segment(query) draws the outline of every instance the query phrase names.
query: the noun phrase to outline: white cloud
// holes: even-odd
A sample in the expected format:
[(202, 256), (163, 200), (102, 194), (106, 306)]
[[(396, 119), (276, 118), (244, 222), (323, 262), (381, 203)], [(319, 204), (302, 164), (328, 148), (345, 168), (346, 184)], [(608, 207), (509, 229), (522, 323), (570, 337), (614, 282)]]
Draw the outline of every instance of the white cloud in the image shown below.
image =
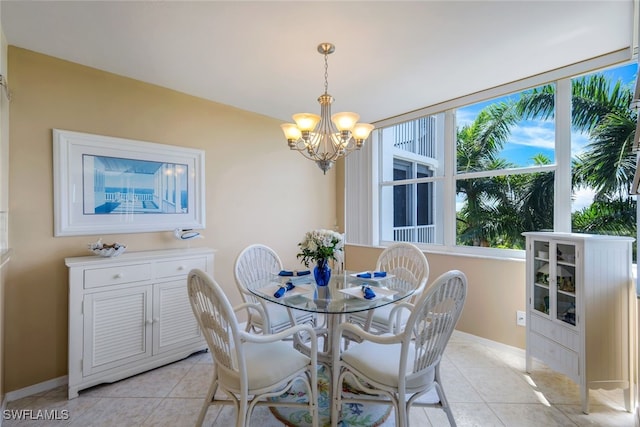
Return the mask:
[(573, 194), (574, 198), (572, 202), (572, 213), (583, 209), (591, 205), (593, 201), (596, 192), (591, 188), (580, 188)]
[(553, 150), (555, 145), (555, 130), (551, 127), (540, 124), (533, 125), (528, 125), (520, 126), (514, 129), (513, 129), (509, 143), (512, 144)]

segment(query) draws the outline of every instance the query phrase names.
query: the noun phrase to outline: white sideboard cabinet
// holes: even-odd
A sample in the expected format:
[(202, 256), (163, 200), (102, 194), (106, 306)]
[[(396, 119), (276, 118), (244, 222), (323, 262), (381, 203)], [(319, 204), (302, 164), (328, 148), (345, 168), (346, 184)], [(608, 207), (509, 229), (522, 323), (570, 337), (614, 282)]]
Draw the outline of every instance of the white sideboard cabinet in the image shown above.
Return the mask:
[(214, 251), (206, 248), (130, 252), (110, 259), (94, 256), (66, 258), (65, 262), (69, 272), (69, 338), (68, 361), (68, 399), (76, 398), (80, 390), (105, 382), (112, 382), (183, 358), (193, 353), (207, 348), (189, 303), (187, 291), (187, 275), (191, 269), (198, 268), (213, 275)]
[(549, 367), (569, 377), (579, 385), (582, 410), (586, 415), (589, 410), (589, 389), (624, 389), (626, 411), (632, 411), (634, 402), (635, 372), (636, 296), (632, 273), (632, 244), (634, 239), (628, 237), (545, 232), (528, 232), (523, 234), (526, 238), (527, 311), (526, 326), (526, 372), (532, 372), (532, 357), (540, 360)]

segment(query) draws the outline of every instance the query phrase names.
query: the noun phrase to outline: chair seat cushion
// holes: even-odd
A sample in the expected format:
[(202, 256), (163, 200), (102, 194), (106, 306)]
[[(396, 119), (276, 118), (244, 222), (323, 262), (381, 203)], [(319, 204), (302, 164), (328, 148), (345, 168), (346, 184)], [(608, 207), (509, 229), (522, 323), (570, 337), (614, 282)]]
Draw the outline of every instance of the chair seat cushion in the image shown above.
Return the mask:
[[(394, 306), (392, 303), (375, 309), (373, 310), (372, 327), (375, 330), (379, 330), (379, 332), (390, 332), (389, 317), (390, 313)], [(359, 312), (351, 314), (351, 317), (357, 319), (358, 323), (364, 324), (368, 317), (368, 312)], [(405, 325), (410, 315), (410, 311), (407, 309), (402, 309), (400, 312), (400, 326)]]
[[(397, 388), (399, 379), (399, 365), (401, 349), (401, 344), (386, 345), (365, 341), (358, 344), (351, 344), (348, 349), (342, 353), (341, 357), (344, 362), (360, 372), (369, 379), (389, 387)], [(410, 376), (407, 380), (406, 385), (407, 389), (421, 389), (429, 387), (435, 378), (435, 370), (432, 368), (426, 371), (421, 375), (415, 376), (411, 375), (413, 370), (413, 362), (414, 346), (410, 345), (405, 377)]]
[[(389, 317), (390, 313), (394, 306), (393, 304), (389, 304), (375, 309), (373, 313), (373, 325), (385, 325), (388, 329), (389, 325)], [(401, 325), (405, 325), (411, 313), (408, 309), (401, 309), (400, 312)]]
[[(289, 315), (286, 307), (273, 303), (266, 303), (265, 305), (269, 318), (272, 331), (277, 332), (291, 326)], [(301, 312), (298, 310), (292, 310), (297, 324), (309, 322), (313, 317), (313, 313), (307, 312)], [(262, 319), (258, 318), (253, 318), (258, 325), (262, 326)]]
[[(247, 343), (244, 347), (244, 352), (246, 364), (249, 390), (255, 390), (271, 386), (305, 368), (310, 363), (310, 358), (295, 350), (290, 342), (278, 341), (278, 342), (262, 344), (252, 343)], [(220, 380), (230, 388), (235, 390), (239, 390), (239, 377), (220, 370)]]

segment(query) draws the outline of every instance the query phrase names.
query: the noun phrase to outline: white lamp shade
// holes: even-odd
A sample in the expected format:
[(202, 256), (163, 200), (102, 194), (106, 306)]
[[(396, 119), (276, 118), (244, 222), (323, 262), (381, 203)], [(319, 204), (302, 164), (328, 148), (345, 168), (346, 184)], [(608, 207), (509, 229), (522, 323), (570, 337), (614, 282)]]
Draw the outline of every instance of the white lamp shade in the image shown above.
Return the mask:
[(352, 131), (352, 135), (354, 139), (359, 140), (366, 140), (371, 132), (374, 128), (374, 126), (370, 124), (364, 123), (357, 123), (354, 127)]
[(301, 138), (301, 132), (295, 124), (289, 123), (285, 123), (280, 125), (284, 133), (287, 140), (297, 140)]
[(317, 125), (321, 118), (319, 115), (308, 113), (300, 113), (298, 114), (294, 114), (292, 117), (300, 131), (313, 131)]
[(350, 112), (341, 112), (332, 115), (331, 119), (339, 131), (349, 131), (353, 129), (357, 122), (360, 116), (356, 113)]

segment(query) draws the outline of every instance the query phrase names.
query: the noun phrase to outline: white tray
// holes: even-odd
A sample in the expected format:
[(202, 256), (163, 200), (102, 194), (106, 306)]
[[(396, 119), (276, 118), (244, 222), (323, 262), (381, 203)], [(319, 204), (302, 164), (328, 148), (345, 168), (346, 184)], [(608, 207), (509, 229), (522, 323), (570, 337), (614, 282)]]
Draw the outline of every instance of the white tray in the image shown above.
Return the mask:
[[(294, 286), (294, 288), (286, 292), (281, 298), (309, 293), (314, 291), (314, 286), (310, 284), (302, 284)], [(275, 292), (279, 289), (281, 285), (273, 284), (274, 285), (269, 285), (262, 288), (258, 289), (259, 292), (271, 297), (274, 297)]]
[(371, 289), (376, 295), (374, 298), (368, 299), (365, 298), (361, 286), (356, 286), (358, 287), (354, 287), (343, 289), (339, 289), (339, 291), (347, 295), (368, 301), (373, 301), (391, 296), (397, 293), (397, 291), (391, 289), (380, 287), (371, 287)]
[[(354, 273), (350, 274), (351, 277), (358, 280), (373, 282), (377, 282), (385, 280), (394, 277), (394, 275), (392, 274), (388, 274), (384, 277), (373, 277), (373, 271), (361, 271), (363, 272)], [(372, 277), (370, 278), (366, 278), (358, 277), (358, 274), (362, 274), (364, 273), (371, 273)]]

